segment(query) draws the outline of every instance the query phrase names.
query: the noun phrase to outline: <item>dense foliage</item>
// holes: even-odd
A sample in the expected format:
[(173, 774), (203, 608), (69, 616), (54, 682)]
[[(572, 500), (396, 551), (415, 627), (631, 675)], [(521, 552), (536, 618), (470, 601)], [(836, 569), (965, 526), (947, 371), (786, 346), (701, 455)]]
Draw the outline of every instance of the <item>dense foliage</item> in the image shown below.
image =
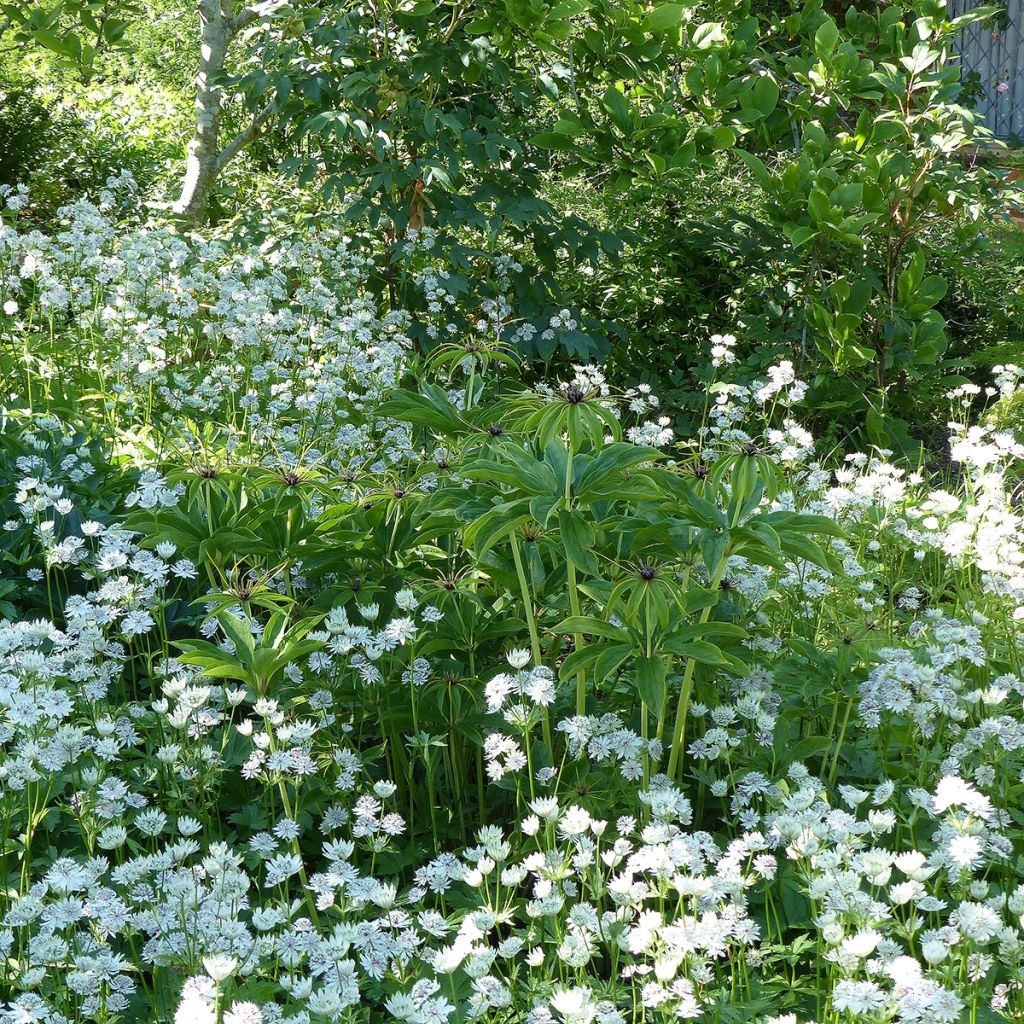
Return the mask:
[(1024, 620), (1024, 361), (1019, 331), (1021, 241), (1007, 215), (1017, 193), (967, 102), (952, 55), (960, 28), (993, 13), (980, 7), (954, 23), (935, 0), (852, 6), (738, 0), (631, 5), (612, 0), (354, 3), (13, 0), (0, 11), (0, 331), (0, 1024), (378, 1024), (648, 1024), (695, 1019), (722, 1024), (971, 1024), (1024, 1018), (1024, 675), (1019, 631)]

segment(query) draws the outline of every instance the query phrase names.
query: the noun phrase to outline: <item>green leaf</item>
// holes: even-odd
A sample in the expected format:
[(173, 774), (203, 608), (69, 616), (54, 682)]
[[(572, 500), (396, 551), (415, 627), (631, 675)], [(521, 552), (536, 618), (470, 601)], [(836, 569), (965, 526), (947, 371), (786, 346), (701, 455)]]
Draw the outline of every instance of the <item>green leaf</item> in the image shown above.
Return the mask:
[(754, 105), (760, 113), (766, 116), (772, 113), (778, 104), (780, 93), (779, 87), (770, 76), (765, 75), (758, 78), (753, 90)]
[(636, 677), (638, 692), (643, 702), (655, 715), (660, 717), (665, 703), (667, 693), (666, 678), (666, 667), (661, 658), (643, 656), (636, 659)]
[(564, 115), (555, 124), (554, 131), (561, 135), (578, 136), (585, 133), (585, 128), (575, 116)]
[(821, 547), (807, 537), (797, 534), (788, 532), (781, 535), (781, 544), (784, 555), (791, 560), (802, 559), (825, 569), (831, 569), (832, 566), (828, 557)]
[(692, 36), (692, 43), (697, 50), (709, 49), (717, 43), (723, 43), (726, 37), (723, 26), (719, 23), (703, 23), (695, 30)]
[(566, 152), (575, 150), (577, 146), (572, 137), (567, 134), (556, 132), (542, 132), (535, 135), (530, 139), (531, 143), (539, 148)]
[(760, 514), (746, 525), (750, 526), (752, 522), (761, 522), (769, 525), (778, 530), (795, 530), (805, 533), (818, 533), (836, 537), (846, 537), (847, 533), (841, 525), (834, 520), (825, 516), (779, 510)]
[(435, 384), (423, 383), (419, 394), (398, 388), (374, 412), (382, 419), (393, 418), (416, 425), (423, 426), (446, 435), (457, 433), (466, 428), (458, 411), (448, 400), (446, 392)]
[(715, 637), (724, 639), (741, 640), (748, 636), (748, 630), (736, 623), (710, 621), (705, 623), (698, 623), (678, 628), (669, 639), (675, 641), (686, 642), (703, 637)]
[(729, 539), (727, 532), (720, 529), (706, 529), (701, 531), (699, 545), (705, 566), (709, 574), (713, 576), (716, 572), (725, 554)]
[(784, 229), (792, 244), (796, 249), (801, 247), (816, 237), (818, 233), (816, 229), (808, 225), (794, 227), (787, 225)]
[(32, 32), (33, 39), (42, 47), (62, 56), (73, 57), (75, 51), (64, 38), (45, 28), (39, 28)]
[(567, 617), (555, 626), (551, 631), (562, 634), (585, 634), (623, 642), (629, 642), (631, 638), (627, 630), (595, 617), (583, 615)]
[(864, 188), (862, 183), (852, 182), (840, 186), (833, 190), (829, 197), (830, 202), (847, 210), (862, 203)]
[(925, 259), (924, 252), (918, 249), (911, 258), (903, 272), (899, 276), (897, 282), (897, 295), (901, 305), (908, 308), (923, 282), (925, 269)]
[(576, 513), (571, 513), (563, 509), (558, 514), (559, 529), (566, 555), (575, 567), (591, 575), (597, 575), (599, 571), (599, 564), (592, 550), (595, 540), (594, 530)]
[(918, 317), (936, 305), (945, 295), (948, 289), (948, 285), (945, 279), (938, 275), (930, 275), (923, 279), (911, 297), (911, 301), (907, 305), (907, 311), (910, 316)]
[(598, 658), (593, 663), (593, 677), (595, 682), (601, 682), (617, 670), (628, 657), (632, 654), (634, 649), (631, 643), (610, 643), (594, 648), (600, 651)]
[(464, 532), (463, 539), (467, 547), (471, 547), (478, 557), (482, 557), (495, 544), (510, 532), (529, 519), (528, 500), (524, 498), (499, 504), (470, 524)]
[(747, 671), (747, 667), (738, 659), (726, 654), (716, 645), (699, 640), (689, 642), (675, 642), (665, 645), (665, 649), (682, 657), (688, 658), (700, 663), (719, 668), (725, 668), (740, 676)]
[(836, 24), (831, 18), (827, 18), (816, 31), (814, 39), (814, 46), (816, 54), (823, 59), (831, 57), (839, 42), (840, 34)]
[(713, 136), (714, 148), (721, 150), (727, 150), (732, 148), (735, 144), (737, 140), (737, 135), (735, 130), (728, 126), (720, 126), (714, 130)]
[(648, 15), (643, 24), (644, 31), (659, 34), (669, 31), (679, 26), (683, 19), (687, 10), (690, 5), (679, 3), (664, 3), (657, 7)]
[(273, 613), (268, 621), (263, 633), (261, 640), (262, 645), (277, 649), (286, 635), (288, 616), (286, 612), (279, 610)]
[(585, 467), (579, 477), (579, 498), (586, 501), (594, 492), (600, 492), (611, 483), (620, 478), (625, 470), (642, 463), (657, 460), (664, 456), (654, 449), (623, 442), (615, 442), (604, 447)]
[(914, 48), (912, 55), (900, 57), (900, 64), (913, 75), (919, 75), (939, 59), (940, 53), (923, 44)]
[(824, 191), (817, 188), (811, 190), (808, 200), (808, 210), (813, 219), (820, 224), (830, 222), (832, 211), (828, 197)]
[(703, 527), (712, 528), (725, 525), (726, 521), (724, 514), (716, 505), (698, 493), (694, 484), (675, 473), (665, 470), (656, 470), (651, 476), (670, 502), (681, 502), (685, 507), (685, 514), (696, 524)]
[(204, 640), (194, 639), (196, 640), (171, 641), (175, 646), (189, 656), (204, 657), (216, 661), (234, 661), (233, 657), (216, 645)]
[[(237, 680), (245, 682), (250, 682), (250, 675), (248, 670), (239, 666), (232, 664), (223, 664), (211, 665), (207, 666), (203, 671), (203, 675), (212, 678), (224, 678)], [(185, 658), (181, 658), (180, 661), (188, 663)], [(199, 665), (199, 662), (194, 661), (193, 664)]]
[(688, 615), (709, 608), (715, 607), (720, 601), (722, 592), (718, 590), (713, 591), (700, 587), (692, 587), (687, 591), (684, 604)]
[(832, 749), (833, 741), (830, 737), (822, 736), (809, 736), (803, 738), (787, 750), (787, 757), (793, 761), (799, 762), (825, 753)]
[(593, 0), (563, 0), (548, 13), (548, 19), (558, 21), (574, 17), (590, 9), (593, 5)]
[(250, 664), (254, 646), (252, 634), (247, 624), (229, 611), (224, 610), (217, 613), (216, 618), (223, 631), (234, 646), (236, 655), (239, 661), (244, 665)]
[(546, 528), (552, 514), (557, 507), (561, 507), (563, 500), (559, 495), (539, 495), (530, 499), (529, 506), (530, 515), (537, 523)]
[(128, 24), (125, 20), (116, 18), (110, 18), (103, 23), (101, 33), (103, 38), (109, 45), (113, 46), (119, 44), (124, 38)]
[[(559, 678), (563, 681), (573, 678), (582, 670), (589, 669), (601, 655), (605, 651), (609, 649), (607, 645), (590, 645), (574, 651), (564, 658), (559, 669)], [(631, 645), (610, 645), (624, 647), (627, 654), (632, 650)]]
[(736, 154), (747, 166), (754, 174), (758, 181), (764, 188), (768, 189), (773, 187), (773, 179), (765, 164), (760, 158), (753, 154), (742, 150), (737, 150)]
[(601, 106), (623, 133), (627, 135), (632, 133), (633, 125), (626, 98), (618, 88), (612, 85), (605, 92), (601, 101)]

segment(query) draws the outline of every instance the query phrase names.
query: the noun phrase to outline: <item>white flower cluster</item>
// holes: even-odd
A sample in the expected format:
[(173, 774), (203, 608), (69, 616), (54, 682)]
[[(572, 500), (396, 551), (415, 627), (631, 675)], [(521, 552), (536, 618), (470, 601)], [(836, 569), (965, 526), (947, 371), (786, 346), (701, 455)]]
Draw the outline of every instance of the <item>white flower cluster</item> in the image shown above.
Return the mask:
[[(406, 370), (414, 319), (369, 298), (367, 258), (331, 224), (260, 247), (114, 223), (107, 198), (70, 207), (57, 234), (0, 227), (1, 324), (35, 353), (25, 379), (43, 392), (3, 419), (1, 556), (12, 569), (0, 592), (0, 1024), (325, 1024), (455, 1024), (665, 1024), (673, 1020), (933, 1024), (1024, 1017), (1024, 888), (1018, 876), (1024, 723), (1019, 623), (1024, 616), (1024, 522), (1011, 490), (1024, 446), (987, 426), (951, 425), (952, 478), (940, 489), (884, 451), (821, 461), (795, 410), (808, 388), (785, 361), (748, 384), (714, 383), (707, 422), (673, 466), (669, 497), (658, 496), (647, 470), (623, 475), (628, 502), (607, 486), (589, 505), (578, 496), (610, 418), (638, 417), (629, 441), (666, 448), (674, 436), (650, 385), (617, 394), (594, 365), (512, 397), (548, 416), (588, 404), (597, 424), (578, 462), (566, 459), (552, 494), (509, 495), (519, 477), (496, 461), (482, 486), (463, 462), (528, 441), (473, 418), (480, 406), (453, 388), (460, 429), (445, 433), (381, 420), (376, 407)], [(425, 229), (403, 243), (428, 306), (428, 336), (445, 345), (506, 343), (518, 330), (506, 285), (521, 267), (498, 256), (494, 294), (467, 316), (458, 276), (426, 260), (434, 237)], [(70, 367), (95, 384), (96, 422), (77, 427), (43, 410)], [(715, 370), (735, 365), (735, 336), (712, 337)], [(1024, 374), (998, 366), (994, 391), (1013, 394)], [(560, 311), (541, 334), (576, 331), (574, 315)]]

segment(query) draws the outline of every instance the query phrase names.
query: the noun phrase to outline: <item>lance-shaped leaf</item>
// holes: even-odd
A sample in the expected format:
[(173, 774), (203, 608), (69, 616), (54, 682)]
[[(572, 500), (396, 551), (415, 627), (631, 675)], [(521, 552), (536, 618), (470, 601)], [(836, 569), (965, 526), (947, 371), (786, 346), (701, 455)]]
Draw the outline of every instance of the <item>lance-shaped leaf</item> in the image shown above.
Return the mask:
[(588, 461), (580, 474), (578, 482), (578, 493), (581, 501), (588, 502), (599, 496), (616, 497), (614, 485), (621, 481), (623, 473), (631, 467), (660, 459), (662, 455), (654, 449), (622, 442), (615, 442), (601, 449), (598, 454)]
[(463, 535), (464, 543), (475, 551), (480, 558), (510, 532), (532, 518), (529, 511), (529, 499), (521, 498), (495, 506), (468, 526)]
[(563, 509), (558, 515), (559, 528), (566, 555), (575, 567), (594, 576), (599, 573), (599, 564), (596, 556), (592, 550), (595, 542), (594, 530), (581, 516)]
[(716, 645), (700, 640), (687, 641), (670, 641), (662, 645), (664, 650), (709, 666), (727, 669), (737, 675), (744, 675), (748, 670), (746, 664), (737, 658), (726, 654)]
[(599, 618), (583, 615), (566, 617), (553, 628), (553, 632), (563, 634), (585, 634), (622, 642), (631, 642), (630, 633), (625, 629)]
[(458, 411), (450, 402), (445, 391), (436, 385), (424, 382), (418, 394), (404, 389), (397, 389), (391, 393), (390, 397), (375, 410), (380, 418), (392, 418), (429, 429), (444, 435), (456, 434), (469, 429)]
[(660, 716), (667, 696), (666, 674), (666, 666), (661, 658), (643, 656), (636, 659), (636, 679), (638, 692), (645, 705), (656, 715)]
[(217, 613), (216, 618), (219, 625), (234, 646), (236, 657), (241, 664), (247, 667), (251, 665), (254, 648), (253, 636), (249, 627), (244, 621), (228, 611), (224, 610)]

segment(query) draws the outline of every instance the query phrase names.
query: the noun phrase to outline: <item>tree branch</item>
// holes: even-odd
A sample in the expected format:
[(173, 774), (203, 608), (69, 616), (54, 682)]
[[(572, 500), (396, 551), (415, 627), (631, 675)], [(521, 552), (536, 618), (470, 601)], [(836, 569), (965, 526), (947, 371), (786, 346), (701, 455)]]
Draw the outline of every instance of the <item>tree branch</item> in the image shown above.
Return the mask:
[(261, 130), (276, 109), (276, 103), (272, 100), (256, 113), (248, 126), (237, 134), (221, 151), (216, 158), (216, 164), (218, 173), (242, 150), (258, 138)]
[(259, 18), (260, 14), (253, 7), (246, 7), (230, 20), (230, 31), (233, 36), (247, 27)]

